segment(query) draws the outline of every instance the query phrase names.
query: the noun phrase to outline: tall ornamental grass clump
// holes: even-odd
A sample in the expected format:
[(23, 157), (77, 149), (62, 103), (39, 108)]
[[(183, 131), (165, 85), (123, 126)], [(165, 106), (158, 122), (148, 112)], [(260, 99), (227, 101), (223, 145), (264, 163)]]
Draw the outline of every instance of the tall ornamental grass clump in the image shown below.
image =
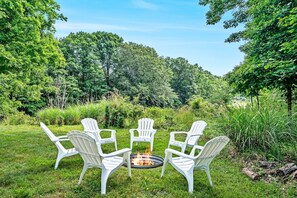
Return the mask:
[(98, 103), (90, 103), (83, 105), (78, 106), (78, 108), (80, 112), (80, 117), (83, 118), (93, 118), (97, 120), (99, 121), (97, 122), (103, 122), (105, 114), (105, 110), (107, 101), (106, 100), (102, 100)]
[(75, 125), (80, 124), (81, 117), (80, 106), (70, 106), (66, 108), (63, 112), (63, 114), (64, 124), (69, 125)]
[(239, 151), (259, 151), (267, 154), (267, 157), (272, 157), (277, 159), (281, 159), (285, 156), (290, 155), (288, 151), (295, 143), (297, 135), (297, 129), (296, 127), (297, 117), (295, 113), (292, 117), (289, 117), (284, 104), (280, 101), (263, 100), (260, 107), (247, 105), (249, 106), (231, 109), (220, 122), (223, 130), (233, 142)]
[(63, 125), (64, 121), (63, 112), (61, 109), (57, 108), (48, 108), (37, 112), (37, 118), (41, 121), (48, 125)]
[(77, 105), (69, 106), (63, 110), (56, 108), (50, 108), (42, 110), (37, 113), (37, 118), (41, 121), (47, 124), (52, 125), (79, 125), (82, 118), (91, 118), (96, 119), (99, 125), (103, 125), (100, 127), (110, 127), (110, 126), (123, 128), (131, 126), (139, 118), (140, 118), (144, 111), (144, 107), (140, 105), (134, 105), (128, 102), (122, 97), (117, 95), (111, 97), (108, 99), (104, 99), (96, 103), (91, 103), (83, 105)]

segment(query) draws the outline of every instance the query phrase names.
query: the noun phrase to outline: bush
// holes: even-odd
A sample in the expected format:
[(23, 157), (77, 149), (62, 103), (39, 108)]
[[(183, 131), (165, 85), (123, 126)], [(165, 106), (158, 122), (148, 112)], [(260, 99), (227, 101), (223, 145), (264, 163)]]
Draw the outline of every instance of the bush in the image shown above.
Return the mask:
[(103, 100), (99, 102), (101, 103), (95, 103), (97, 104), (91, 103), (79, 106), (77, 106), (80, 112), (80, 117), (81, 119), (86, 118), (92, 118), (97, 120), (99, 124), (100, 123), (103, 123), (105, 118), (105, 114), (106, 102), (107, 104), (106, 100)]
[(174, 121), (175, 125), (173, 129), (174, 130), (188, 131), (191, 127), (194, 121), (196, 121), (194, 113), (189, 109), (190, 108), (186, 106), (177, 110), (174, 116), (173, 123)]
[(4, 119), (2, 123), (6, 125), (17, 125), (26, 124), (31, 125), (36, 124), (36, 119), (27, 115), (23, 112), (20, 112), (16, 111), (13, 115), (9, 115)]
[(70, 106), (65, 109), (63, 113), (64, 123), (68, 125), (73, 125), (80, 124), (81, 117), (80, 110), (79, 106)]
[(154, 127), (157, 128), (167, 128), (171, 127), (174, 123), (173, 122), (173, 118), (175, 113), (173, 109), (167, 108), (154, 107), (150, 107), (145, 109), (143, 117), (145, 117), (150, 118), (154, 120)]
[(287, 113), (286, 108), (284, 108), (283, 102), (278, 100), (272, 102), (270, 97), (265, 103), (265, 97), (260, 99), (262, 100), (260, 108), (251, 106), (242, 107), (231, 109), (227, 114), (220, 122), (223, 129), (239, 150), (243, 152), (246, 151), (259, 151), (265, 153), (269, 157), (280, 159), (287, 155), (288, 145), (293, 145), (296, 140), (297, 134), (297, 130), (296, 126), (297, 118), (296, 113), (290, 118)]
[(131, 126), (138, 117), (142, 115), (143, 111), (143, 107), (139, 105), (134, 105), (126, 101), (124, 98), (117, 96), (118, 97), (113, 97), (108, 101), (107, 101), (105, 109), (105, 127), (113, 126), (118, 127), (122, 127), (120, 128)]
[(37, 112), (37, 117), (40, 121), (45, 123), (47, 125), (53, 125), (60, 124), (61, 122), (61, 118), (65, 118), (63, 116), (63, 111), (57, 108), (47, 108), (49, 109), (44, 109)]
[(203, 119), (206, 117), (211, 117), (215, 115), (220, 109), (218, 106), (216, 107), (206, 101), (203, 100), (203, 98), (199, 97), (191, 99), (190, 99), (188, 103), (191, 108), (191, 110), (194, 114), (195, 116), (200, 118)]

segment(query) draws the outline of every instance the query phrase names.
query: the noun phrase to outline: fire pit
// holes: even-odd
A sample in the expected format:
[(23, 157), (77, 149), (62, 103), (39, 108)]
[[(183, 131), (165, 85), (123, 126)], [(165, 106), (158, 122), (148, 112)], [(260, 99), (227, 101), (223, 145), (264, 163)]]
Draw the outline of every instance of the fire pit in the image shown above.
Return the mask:
[[(130, 155), (131, 167), (133, 168), (144, 169), (155, 168), (163, 165), (163, 158), (159, 156), (153, 155), (152, 156), (149, 147), (147, 147), (144, 154), (136, 153), (138, 154), (132, 154)], [(126, 164), (125, 165), (126, 167)]]
[(131, 167), (133, 168), (142, 169), (146, 169), (155, 168), (163, 165), (163, 158), (159, 156), (153, 155), (147, 156), (144, 154), (131, 154), (130, 157), (131, 163)]

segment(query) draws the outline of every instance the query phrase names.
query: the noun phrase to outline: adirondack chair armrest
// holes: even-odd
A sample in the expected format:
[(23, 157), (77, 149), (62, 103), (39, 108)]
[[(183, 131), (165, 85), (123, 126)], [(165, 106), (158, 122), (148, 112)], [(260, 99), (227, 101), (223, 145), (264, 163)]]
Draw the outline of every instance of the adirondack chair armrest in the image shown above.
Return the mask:
[(64, 135), (65, 136), (59, 136), (55, 139), (53, 139), (54, 142), (63, 141), (69, 141), (68, 137)]
[(154, 134), (158, 131), (156, 129), (152, 129), (152, 133)]
[(103, 132), (111, 132), (111, 136), (114, 137), (115, 137), (116, 131), (117, 130), (107, 129), (100, 129), (100, 131), (98, 132), (101, 137), (100, 133)]
[(192, 149), (190, 155), (194, 157), (195, 153), (195, 152), (198, 148), (198, 150), (203, 150), (204, 147), (203, 146), (195, 145)]
[(169, 153), (174, 154), (178, 156), (190, 159), (192, 159), (192, 160), (196, 158), (194, 157), (181, 152), (175, 150), (168, 148), (170, 149), (166, 149), (165, 152), (165, 154), (168, 155)]
[(115, 133), (116, 131), (117, 130), (107, 129), (100, 129), (100, 132), (105, 131)]
[(134, 137), (134, 131), (138, 131), (137, 132), (139, 131), (136, 129), (130, 129), (129, 131), (132, 137)]
[(106, 154), (102, 154), (102, 157), (105, 158), (117, 156), (127, 153), (131, 152), (131, 149), (127, 148), (123, 148), (125, 149), (120, 149), (122, 150), (115, 151), (111, 153)]
[(188, 141), (191, 137), (200, 136), (203, 134), (188, 134), (186, 139), (186, 143), (188, 143)]
[(172, 131), (174, 132), (170, 132), (170, 141), (175, 141), (175, 135), (178, 134), (187, 134), (187, 132), (181, 131)]

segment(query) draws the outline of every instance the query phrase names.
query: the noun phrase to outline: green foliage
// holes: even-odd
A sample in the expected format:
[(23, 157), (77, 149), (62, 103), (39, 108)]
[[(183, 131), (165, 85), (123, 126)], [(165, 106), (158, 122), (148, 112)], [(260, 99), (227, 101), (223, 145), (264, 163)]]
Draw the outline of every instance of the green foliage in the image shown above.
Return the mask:
[(159, 107), (173, 106), (177, 97), (170, 86), (170, 81), (172, 77), (172, 71), (166, 68), (164, 60), (160, 59), (154, 49), (149, 47), (133, 43), (124, 43), (119, 49), (116, 54), (115, 67), (111, 77), (115, 88), (119, 90), (120, 93), (126, 96), (129, 96), (129, 99), (133, 101), (136, 97), (139, 104), (146, 106), (161, 106)]
[(67, 37), (60, 39), (60, 47), (67, 61), (66, 76), (73, 79), (72, 84), (73, 89), (67, 89), (68, 100), (73, 103), (84, 102), (90, 102), (95, 101), (101, 98), (101, 96), (111, 89), (110, 80), (110, 74), (113, 69), (113, 59), (114, 53), (123, 40), (122, 38), (112, 33), (100, 32), (88, 33), (84, 32), (70, 33)]
[(177, 109), (174, 115), (173, 122), (174, 124), (175, 125), (170, 128), (175, 131), (181, 130), (182, 131), (188, 131), (192, 125), (194, 121), (197, 121), (197, 118), (196, 118), (194, 113), (193, 112), (188, 106), (184, 106), (179, 109)]
[(246, 54), (245, 61), (228, 76), (230, 83), (234, 86), (237, 91), (244, 92), (251, 96), (258, 96), (261, 89), (266, 88), (270, 89), (277, 88), (283, 91), (287, 101), (288, 111), (290, 116), (292, 113), (292, 107), (293, 93), (297, 83), (297, 67), (296, 58), (297, 52), (296, 48), (297, 32), (296, 24), (297, 18), (297, 4), (295, 0), (279, 1), (278, 0), (266, 1), (251, 0), (245, 1), (240, 0), (224, 1), (216, 0), (212, 1), (204, 0), (198, 1), (202, 5), (209, 5), (210, 9), (207, 13), (207, 24), (214, 24), (220, 21), (222, 16), (229, 11), (232, 11), (232, 18), (224, 22), (224, 28), (236, 27), (241, 23), (245, 24), (243, 31), (233, 34), (227, 39), (228, 42), (233, 41), (246, 40), (245, 44), (240, 49)]
[(142, 114), (143, 110), (144, 109), (139, 107), (141, 106), (135, 106), (125, 100), (124, 98), (114, 95), (108, 101), (106, 107), (106, 113), (105, 117), (106, 117), (105, 123), (105, 127), (114, 126), (123, 128), (124, 126), (128, 126), (134, 121)]
[(272, 157), (277, 159), (281, 159), (285, 156), (290, 158), (293, 157), (291, 152), (287, 152), (285, 145), (289, 144), (291, 146), (295, 144), (297, 137), (296, 122), (297, 116), (295, 115), (291, 118), (286, 114), (286, 110), (283, 106), (281, 102), (270, 98), (271, 94), (269, 97), (263, 97), (260, 99), (262, 104), (259, 109), (256, 107), (249, 106), (231, 109), (227, 114), (220, 122), (223, 130), (233, 142), (238, 149), (243, 152), (248, 151), (257, 151), (265, 153), (268, 157)]
[(62, 15), (58, 13), (59, 7), (57, 3), (52, 0), (38, 1), (17, 0), (13, 1), (7, 0), (1, 0), (0, 35), (0, 93), (1, 97), (0, 99), (1, 113), (0, 117), (14, 111), (17, 108), (31, 114), (35, 111), (34, 103), (40, 105), (41, 94), (46, 92), (48, 87), (50, 87), (51, 78), (47, 76), (48, 65), (54, 68), (63, 65), (64, 61), (63, 57), (58, 48), (57, 43), (52, 34), (55, 32), (54, 25), (55, 21), (60, 19), (62, 20), (66, 19)]
[(193, 96), (188, 102), (192, 112), (193, 112), (195, 116), (200, 118), (203, 119), (206, 117), (210, 117), (214, 116), (214, 112), (218, 113), (219, 108), (213, 109), (216, 107), (214, 106), (201, 98), (202, 97), (197, 97)]
[(154, 127), (157, 128), (168, 128), (172, 126), (173, 124), (173, 117), (175, 113), (173, 109), (169, 108), (151, 107), (150, 108), (146, 108), (144, 112), (144, 117), (150, 118), (154, 120)]
[(22, 124), (31, 125), (36, 124), (36, 122), (35, 118), (31, 117), (32, 116), (27, 115), (23, 112), (15, 112), (12, 116), (12, 114), (8, 116), (4, 119), (2, 123), (6, 125), (24, 125)]
[(97, 123), (102, 123), (104, 121), (105, 111), (107, 101), (105, 100), (103, 100), (98, 103), (89, 103), (84, 105), (78, 106), (78, 107), (80, 114), (81, 119), (86, 118), (93, 118), (97, 120), (99, 122)]
[(67, 107), (64, 111), (57, 108), (50, 108), (42, 110), (36, 113), (39, 120), (47, 124), (58, 125), (64, 125), (62, 124), (71, 125), (75, 125), (80, 124), (81, 119), (86, 118), (92, 118), (97, 120), (99, 125), (103, 125), (106, 129), (110, 126), (115, 127), (124, 127), (129, 126), (135, 123), (139, 117), (143, 114), (144, 108), (139, 105), (134, 105), (128, 102), (124, 98), (117, 95), (114, 95), (108, 99), (104, 99), (96, 103), (91, 103), (84, 105), (75, 105)]
[(63, 112), (64, 123), (68, 125), (75, 125), (80, 124), (81, 119), (81, 115), (80, 110), (77, 106), (70, 106), (66, 108)]
[(37, 117), (40, 121), (45, 123), (47, 125), (53, 125), (60, 124), (61, 122), (61, 118), (64, 118), (63, 111), (57, 108), (46, 108), (48, 109), (44, 109), (37, 112)]

